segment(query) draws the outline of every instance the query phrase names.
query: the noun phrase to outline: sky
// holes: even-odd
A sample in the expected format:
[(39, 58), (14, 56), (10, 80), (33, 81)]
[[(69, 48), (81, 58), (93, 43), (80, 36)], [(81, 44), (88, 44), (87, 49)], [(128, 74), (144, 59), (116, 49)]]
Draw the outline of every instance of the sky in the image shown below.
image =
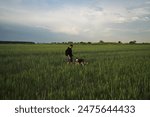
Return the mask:
[(105, 42), (119, 42), (117, 41), (128, 42), (134, 40), (138, 42), (150, 42), (150, 0), (0, 0), (0, 40), (7, 41), (24, 41), (43, 42), (41, 43), (50, 42), (64, 42), (69, 41), (78, 42), (82, 41), (89, 42), (99, 42), (101, 39)]

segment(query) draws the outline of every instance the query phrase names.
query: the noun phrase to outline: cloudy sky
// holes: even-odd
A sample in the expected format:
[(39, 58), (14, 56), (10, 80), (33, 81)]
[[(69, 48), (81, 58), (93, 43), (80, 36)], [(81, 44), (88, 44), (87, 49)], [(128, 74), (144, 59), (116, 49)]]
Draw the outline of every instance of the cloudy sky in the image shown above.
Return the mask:
[(46, 42), (52, 42), (57, 41), (55, 42), (72, 41), (87, 41), (96, 42), (100, 40), (107, 41), (113, 41), (118, 42), (116, 41), (128, 42), (132, 40), (136, 40), (138, 42), (150, 42), (150, 0), (0, 0), (0, 40), (4, 40), (23, 41)]

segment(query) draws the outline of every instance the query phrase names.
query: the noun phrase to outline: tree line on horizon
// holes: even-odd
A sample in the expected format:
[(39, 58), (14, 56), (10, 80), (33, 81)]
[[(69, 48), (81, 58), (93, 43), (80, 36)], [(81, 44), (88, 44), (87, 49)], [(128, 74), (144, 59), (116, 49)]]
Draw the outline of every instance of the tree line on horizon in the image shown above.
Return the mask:
[(114, 42), (105, 42), (102, 40), (98, 41), (100, 42), (82, 42), (84, 41), (78, 42), (69, 41), (67, 42), (54, 42), (40, 43), (33, 42), (23, 41), (0, 41), (0, 44), (150, 44), (150, 43), (146, 42), (148, 43), (143, 42), (141, 43), (137, 43), (137, 41), (135, 40), (130, 41), (127, 43), (123, 43), (122, 41)]
[(35, 42), (22, 41), (0, 41), (0, 44), (35, 44)]

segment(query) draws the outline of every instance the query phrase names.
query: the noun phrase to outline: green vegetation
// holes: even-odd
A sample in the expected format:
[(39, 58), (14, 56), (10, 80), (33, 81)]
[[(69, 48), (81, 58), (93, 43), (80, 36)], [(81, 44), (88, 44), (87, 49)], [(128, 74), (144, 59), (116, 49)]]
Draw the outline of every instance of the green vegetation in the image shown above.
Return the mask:
[(59, 45), (53, 44), (1, 44), (0, 47), (0, 99), (150, 99), (150, 45), (122, 45), (124, 44), (116, 45), (93, 45), (89, 44), (85, 45), (74, 45), (73, 51), (75, 57), (84, 58), (89, 64), (85, 66), (75, 65), (73, 64), (67, 65), (65, 61), (65, 56), (64, 52), (68, 45), (57, 44)]

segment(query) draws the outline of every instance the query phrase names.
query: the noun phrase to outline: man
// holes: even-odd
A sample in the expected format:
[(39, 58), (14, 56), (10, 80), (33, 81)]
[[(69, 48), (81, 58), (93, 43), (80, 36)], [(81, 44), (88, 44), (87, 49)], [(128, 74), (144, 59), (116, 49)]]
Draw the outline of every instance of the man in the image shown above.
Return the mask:
[(73, 45), (72, 44), (66, 49), (65, 54), (67, 57), (67, 63), (72, 63), (73, 61), (73, 56), (72, 51)]

